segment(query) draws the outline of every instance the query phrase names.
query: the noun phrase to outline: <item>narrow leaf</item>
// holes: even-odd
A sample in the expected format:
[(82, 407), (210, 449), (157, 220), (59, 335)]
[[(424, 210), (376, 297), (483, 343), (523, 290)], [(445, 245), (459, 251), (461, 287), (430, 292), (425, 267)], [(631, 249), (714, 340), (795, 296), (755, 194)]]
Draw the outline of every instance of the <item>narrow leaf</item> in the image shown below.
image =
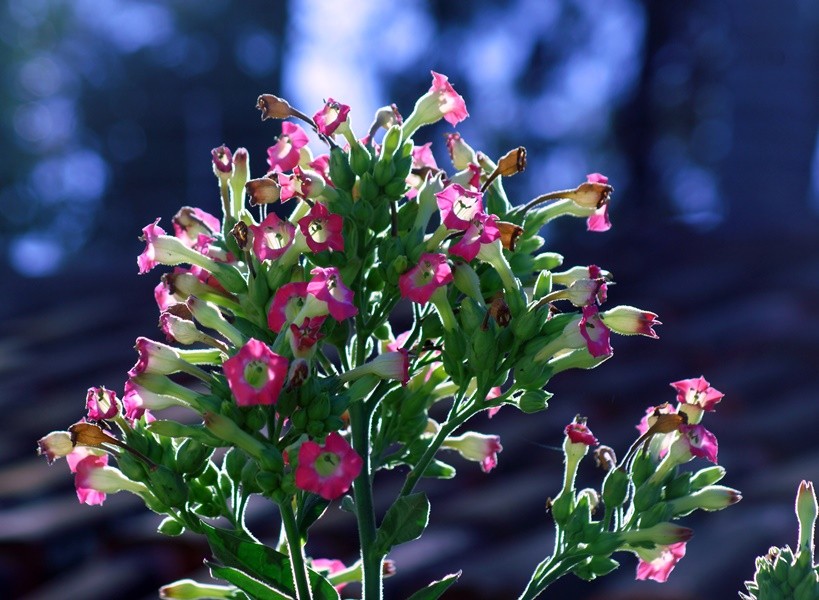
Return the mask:
[(234, 585), (247, 594), (255, 600), (294, 600), (294, 596), (283, 594), (269, 586), (238, 569), (230, 567), (222, 566), (205, 561), (211, 571), (213, 577), (224, 580)]
[(408, 600), (436, 600), (453, 584), (458, 580), (462, 572), (458, 571), (457, 573), (450, 574), (438, 581), (434, 581), (424, 588), (418, 591), (408, 598)]

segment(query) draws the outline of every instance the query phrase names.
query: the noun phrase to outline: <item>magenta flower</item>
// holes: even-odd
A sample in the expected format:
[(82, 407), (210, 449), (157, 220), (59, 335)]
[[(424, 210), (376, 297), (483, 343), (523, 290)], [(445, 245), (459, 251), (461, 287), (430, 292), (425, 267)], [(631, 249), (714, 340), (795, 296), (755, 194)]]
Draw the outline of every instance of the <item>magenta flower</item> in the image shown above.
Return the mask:
[(175, 236), (180, 239), (189, 247), (194, 247), (198, 241), (200, 235), (205, 235), (212, 238), (215, 233), (219, 233), (221, 229), (221, 223), (216, 217), (199, 208), (186, 206), (181, 208), (173, 218), (172, 220)]
[(337, 102), (332, 98), (328, 98), (323, 108), (316, 113), (313, 118), (319, 133), (328, 137), (333, 135), (339, 126), (347, 121), (350, 110), (350, 106)]
[(677, 392), (677, 401), (682, 404), (686, 404), (695, 406), (705, 411), (714, 411), (716, 404), (720, 402), (724, 394), (713, 388), (710, 384), (704, 377), (700, 376), (699, 378), (686, 379), (674, 382), (670, 384)]
[(155, 267), (158, 263), (156, 259), (156, 252), (155, 243), (159, 237), (166, 234), (165, 230), (158, 226), (159, 217), (153, 223), (146, 226), (142, 229), (143, 234), (142, 238), (146, 242), (146, 246), (143, 252), (137, 258), (140, 274), (145, 274)]
[(223, 363), (223, 370), (229, 386), (239, 406), (248, 406), (260, 404), (275, 404), (283, 386), (287, 379), (289, 362), (286, 358), (275, 353), (264, 343), (256, 339), (251, 338), (235, 355)]
[(119, 403), (116, 393), (103, 387), (92, 387), (87, 390), (86, 405), (88, 419), (96, 421), (100, 420), (111, 419), (119, 413)]
[[(336, 573), (343, 571), (347, 568), (342, 561), (335, 559), (327, 559), (319, 558), (311, 560), (311, 565), (313, 569), (323, 574), (327, 577)], [(343, 582), (333, 586), (340, 592), (347, 584), (349, 582)]]
[(299, 358), (306, 358), (312, 355), (315, 345), (324, 335), (320, 333), (320, 329), (326, 319), (326, 315), (313, 317), (306, 317), (302, 323), (298, 325), (291, 323), (290, 328), (290, 344), (294, 357)]
[(443, 117), (453, 126), (462, 121), (469, 115), (462, 97), (457, 93), (449, 82), (447, 77), (432, 71), (433, 80), (429, 91), (417, 100), (412, 113), (404, 123), (404, 129), (407, 135), (411, 135), (419, 126), (435, 123)]
[(136, 364), (129, 370), (128, 375), (133, 377), (142, 373), (169, 374), (175, 373), (181, 370), (183, 361), (175, 348), (140, 336), (136, 339), (135, 348), (138, 353), (138, 359)]
[(338, 269), (334, 267), (323, 268), (317, 267), (310, 272), (314, 276), (307, 284), (307, 293), (322, 301), (327, 305), (330, 315), (339, 322), (358, 314), (358, 309), (353, 303), (354, 293), (342, 283)]
[(607, 299), (607, 286), (606, 277), (601, 268), (595, 265), (589, 265), (588, 267), (589, 279), (601, 280), (600, 286), (597, 293), (597, 302), (599, 306), (605, 303)]
[(298, 221), (299, 227), (311, 251), (318, 252), (325, 250), (344, 251), (343, 225), (343, 218), (337, 214), (331, 214), (323, 204), (315, 203), (308, 214)]
[(593, 357), (597, 357), (611, 355), (613, 350), (610, 344), (610, 332), (599, 316), (598, 308), (594, 304), (582, 307), (582, 317), (579, 326), (582, 337), (586, 340), (588, 351)]
[(286, 322), (292, 322), (303, 306), (308, 294), (306, 282), (291, 282), (280, 287), (276, 292), (270, 306), (267, 317), (268, 325), (271, 330), (278, 333)]
[(229, 148), (224, 145), (211, 150), (212, 158), (212, 164), (214, 172), (219, 176), (227, 175), (228, 177), (233, 171), (233, 156)]
[(502, 450), (502, 446), (500, 442), (500, 437), (496, 435), (487, 435), (474, 432), (467, 432), (460, 436), (447, 438), (443, 443), (443, 447), (453, 449), (459, 452), (463, 458), (480, 463), (481, 469), (484, 473), (488, 473), (497, 466), (498, 460), (497, 454)]
[(600, 318), (611, 331), (623, 335), (641, 335), (657, 339), (658, 336), (652, 327), (663, 324), (658, 319), (658, 315), (652, 312), (639, 309), (631, 306), (621, 305), (600, 314)]
[(564, 433), (572, 444), (582, 444), (586, 446), (597, 446), (599, 443), (586, 424), (581, 422), (573, 422), (564, 427)]
[(474, 259), (479, 252), (482, 244), (490, 243), (500, 238), (500, 232), (496, 224), (498, 218), (494, 215), (487, 215), (481, 212), (475, 215), (472, 219), (469, 226), (459, 240), (449, 248), (449, 253), (461, 257), (468, 262)]
[(281, 220), (275, 213), (271, 212), (259, 225), (248, 225), (253, 235), (253, 250), (259, 260), (278, 260), (293, 243), (295, 235), (295, 226), (288, 221)]
[(668, 545), (656, 546), (650, 549), (640, 548), (635, 550), (639, 559), (636, 575), (636, 580), (653, 580), (661, 583), (667, 581), (669, 574), (680, 560), (684, 557), (686, 550), (686, 542), (683, 541)]
[(414, 146), (411, 153), (412, 159), (412, 168), (415, 169), (430, 168), (437, 169), (438, 167), (431, 149), (432, 141), (419, 146)]
[(305, 175), (305, 173), (299, 166), (293, 168), (292, 174), (282, 173), (277, 173), (277, 181), (280, 187), (280, 200), (283, 202), (295, 197), (302, 199), (311, 196), (313, 180)]
[(301, 445), (298, 455), (298, 466), (295, 473), (295, 485), (300, 489), (317, 494), (328, 500), (333, 500), (344, 494), (349, 488), (362, 469), (363, 463), (362, 459), (338, 432), (331, 432), (327, 437), (323, 446), (311, 441), (306, 441)]
[(309, 139), (303, 128), (298, 125), (285, 120), (282, 124), (282, 132), (275, 144), (267, 149), (268, 156), (267, 161), (271, 171), (282, 172), (290, 171), (299, 163), (300, 153), (300, 149), (308, 144)]
[(406, 385), (409, 379), (409, 366), (408, 351), (402, 348), (395, 351), (388, 351), (380, 354), (372, 360), (342, 374), (339, 378), (343, 381), (353, 381), (367, 375), (374, 375), (381, 379), (388, 379), (401, 381), (402, 385)]
[(718, 444), (716, 436), (699, 423), (695, 425), (681, 425), (679, 430), (682, 442), (686, 445), (691, 456), (704, 458), (717, 465)]
[[(611, 229), (611, 223), (608, 214), (608, 202), (604, 202), (601, 206), (596, 209), (587, 219), (587, 231), (603, 232)], [(607, 177), (598, 173), (587, 174), (587, 181), (590, 183), (600, 183), (605, 184), (609, 181)]]
[(141, 387), (136, 384), (130, 378), (125, 382), (122, 401), (125, 417), (132, 424), (138, 420), (144, 415), (146, 415), (146, 419), (151, 420), (152, 418), (146, 407), (142, 396), (147, 392)]
[(656, 420), (656, 416), (659, 414), (676, 414), (677, 410), (672, 405), (665, 403), (658, 406), (650, 406), (646, 408), (645, 413), (639, 424), (635, 426), (638, 431), (641, 435), (646, 433)]
[(401, 296), (420, 304), (427, 303), (435, 290), (453, 281), (453, 276), (444, 254), (425, 253), (420, 256), (418, 265), (417, 265), (399, 277), (399, 287)]
[(323, 179), (326, 186), (335, 187), (335, 185), (330, 178), (329, 169), (329, 163), (330, 161), (329, 154), (321, 154), (308, 164), (309, 169), (319, 174)]
[(93, 481), (94, 473), (108, 465), (108, 454), (95, 454), (86, 447), (77, 446), (66, 458), (72, 473), (75, 473), (75, 488), (79, 502), (89, 505), (102, 505), (106, 497), (106, 493), (97, 489)]
[(467, 190), (459, 184), (448, 185), (444, 190), (435, 194), (442, 218), (443, 224), (449, 229), (467, 231), (476, 215), (483, 212), (482, 196), (480, 192)]

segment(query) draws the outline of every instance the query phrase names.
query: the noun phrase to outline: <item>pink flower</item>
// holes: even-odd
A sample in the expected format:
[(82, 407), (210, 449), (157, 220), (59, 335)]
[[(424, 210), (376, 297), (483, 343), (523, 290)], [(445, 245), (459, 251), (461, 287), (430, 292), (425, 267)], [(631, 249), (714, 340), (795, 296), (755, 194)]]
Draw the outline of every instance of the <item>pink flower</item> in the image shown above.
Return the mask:
[(323, 108), (316, 113), (313, 118), (319, 133), (328, 137), (333, 135), (339, 126), (347, 121), (350, 108), (348, 105), (342, 104), (329, 97)]
[(298, 166), (292, 169), (292, 174), (282, 173), (277, 173), (277, 181), (280, 187), (280, 200), (283, 202), (295, 197), (303, 199), (310, 196), (313, 191), (312, 189), (313, 179), (307, 176), (303, 170)]
[(425, 167), (437, 169), (438, 167), (431, 149), (432, 141), (419, 146), (414, 146), (411, 154), (412, 158), (412, 169), (420, 169)]
[(435, 194), (442, 218), (443, 224), (450, 229), (467, 231), (476, 215), (483, 212), (482, 196), (480, 192), (467, 190), (459, 184), (448, 185), (444, 190)]
[(107, 466), (108, 460), (108, 454), (99, 455), (84, 447), (77, 447), (66, 458), (72, 473), (75, 473), (75, 488), (79, 502), (89, 505), (102, 505), (106, 497), (106, 493), (95, 489), (93, 481), (94, 472)]
[(285, 120), (282, 124), (282, 133), (275, 144), (267, 149), (268, 158), (267, 161), (271, 171), (283, 172), (290, 171), (299, 163), (300, 153), (300, 149), (308, 144), (309, 139), (303, 128), (298, 125)]
[(129, 370), (128, 375), (132, 377), (142, 373), (169, 374), (175, 373), (181, 370), (184, 362), (180, 357), (175, 348), (149, 339), (144, 337), (138, 337), (135, 344), (135, 348), (138, 353), (138, 359), (136, 364)]
[(636, 580), (646, 580), (650, 579), (661, 583), (666, 581), (670, 573), (676, 565), (683, 557), (686, 551), (686, 542), (678, 542), (673, 544), (657, 546), (651, 549), (640, 548), (634, 551), (638, 554), (639, 559), (636, 576)]
[(481, 212), (475, 215), (472, 219), (469, 226), (459, 240), (449, 248), (449, 253), (463, 258), (468, 262), (474, 259), (480, 251), (481, 245), (490, 243), (500, 238), (500, 233), (496, 224), (497, 218), (495, 215), (487, 215)]
[(331, 214), (323, 204), (315, 203), (308, 214), (298, 221), (299, 227), (306, 240), (307, 244), (311, 251), (316, 252), (327, 250), (344, 251), (344, 238), (342, 234), (343, 226), (343, 218), (337, 214)]
[(645, 413), (639, 424), (635, 426), (638, 431), (641, 435), (646, 433), (656, 420), (654, 417), (659, 414), (676, 414), (677, 412), (675, 408), (667, 403), (657, 406), (650, 406), (646, 408)]
[(217, 218), (203, 210), (198, 208), (185, 206), (179, 210), (172, 220), (175, 236), (183, 241), (187, 246), (192, 247), (198, 242), (199, 236), (203, 234), (211, 238), (215, 233), (219, 233), (221, 229), (221, 223)]
[(621, 305), (600, 314), (600, 318), (610, 330), (622, 335), (641, 335), (652, 338), (657, 339), (658, 336), (652, 327), (663, 324), (657, 319), (658, 315), (652, 312), (639, 309), (631, 306)]
[(337, 268), (333, 267), (324, 268), (316, 267), (310, 273), (314, 276), (307, 284), (307, 293), (326, 303), (331, 316), (339, 322), (358, 314), (358, 309), (353, 303), (354, 292), (344, 285)]
[(269, 328), (275, 332), (279, 332), (285, 323), (294, 319), (298, 314), (304, 304), (307, 297), (307, 283), (303, 282), (291, 282), (280, 287), (276, 292), (269, 308), (267, 319)]
[(122, 401), (124, 410), (125, 417), (129, 422), (133, 423), (138, 420), (145, 414), (147, 419), (151, 418), (145, 406), (142, 396), (146, 391), (135, 383), (129, 378), (125, 383)]
[(333, 500), (344, 494), (349, 488), (362, 469), (363, 463), (362, 459), (338, 432), (333, 432), (327, 435), (324, 445), (320, 445), (312, 441), (305, 441), (300, 447), (298, 457), (298, 466), (295, 473), (295, 482), (297, 488), (320, 495), (327, 500)]
[(353, 381), (367, 375), (374, 375), (379, 378), (384, 379), (389, 379), (401, 381), (402, 385), (406, 385), (409, 379), (409, 366), (408, 351), (402, 348), (395, 351), (388, 351), (380, 354), (372, 360), (342, 374), (339, 378), (343, 381)]
[[(311, 561), (313, 569), (324, 574), (325, 572), (327, 577), (335, 573), (343, 571), (347, 568), (340, 560), (334, 559), (328, 559), (318, 558)], [(336, 590), (340, 592), (347, 584), (347, 582), (343, 582), (334, 586)]]
[(446, 134), (446, 145), (452, 163), (456, 170), (460, 171), (466, 169), (471, 164), (478, 163), (477, 155), (474, 150), (464, 141), (459, 133)]
[(260, 260), (278, 260), (292, 244), (295, 236), (295, 226), (288, 221), (281, 220), (275, 213), (270, 212), (260, 225), (248, 225), (253, 235), (253, 251)]
[(308, 164), (309, 169), (310, 169), (321, 175), (326, 185), (333, 187), (335, 186), (330, 177), (329, 170), (329, 165), (330, 159), (329, 154), (322, 154)]
[(223, 145), (211, 150), (213, 170), (219, 177), (221, 174), (229, 176), (233, 171), (233, 157), (230, 150), (227, 146)]
[(401, 296), (420, 304), (427, 303), (435, 290), (453, 281), (453, 276), (444, 254), (437, 254), (425, 253), (418, 259), (420, 263), (399, 277), (399, 287)]
[(86, 406), (88, 419), (96, 421), (101, 420), (110, 419), (119, 413), (119, 404), (116, 393), (103, 387), (92, 387), (88, 389), (86, 400)]
[[(587, 218), (587, 231), (603, 232), (611, 229), (611, 223), (608, 214), (608, 202), (604, 202), (599, 208), (595, 209), (594, 213)], [(607, 177), (598, 173), (587, 174), (587, 181), (591, 183), (600, 183), (605, 184), (609, 181)]]
[(582, 444), (586, 446), (597, 446), (599, 443), (586, 424), (581, 422), (573, 422), (564, 427), (564, 433), (572, 444)]
[(223, 370), (238, 406), (248, 406), (260, 404), (275, 404), (282, 388), (287, 379), (289, 360), (275, 353), (264, 343), (256, 339), (251, 338), (235, 355), (223, 363)]
[(482, 472), (488, 473), (497, 466), (498, 459), (497, 455), (502, 449), (499, 436), (495, 435), (487, 435), (474, 432), (468, 432), (456, 437), (447, 438), (443, 443), (443, 447), (453, 449), (459, 452), (463, 458), (480, 463)]
[(143, 252), (137, 258), (140, 274), (147, 273), (157, 265), (155, 243), (160, 236), (166, 234), (165, 230), (158, 226), (159, 217), (153, 223), (146, 226), (142, 229), (143, 234), (142, 239), (146, 242), (146, 246)]
[(681, 439), (686, 445), (691, 456), (704, 458), (717, 465), (718, 444), (716, 436), (699, 423), (695, 425), (681, 425), (679, 431), (681, 435)]
[(606, 278), (601, 268), (595, 265), (589, 265), (588, 267), (589, 279), (601, 280), (597, 295), (597, 302), (600, 306), (605, 303), (607, 299), (607, 287)]
[(713, 388), (710, 384), (704, 377), (700, 376), (699, 378), (686, 379), (674, 382), (670, 384), (677, 392), (677, 401), (682, 404), (686, 404), (696, 406), (705, 411), (714, 411), (716, 404), (720, 402), (724, 394)]
[(290, 328), (290, 345), (294, 356), (298, 358), (305, 358), (311, 356), (315, 345), (324, 335), (318, 332), (326, 319), (326, 315), (322, 316), (306, 317), (301, 325), (291, 323)]
[(469, 116), (463, 98), (454, 89), (448, 81), (448, 77), (432, 71), (433, 80), (429, 91), (417, 100), (412, 113), (407, 119), (404, 125), (407, 132), (411, 135), (419, 126), (434, 123), (443, 117), (452, 125), (459, 123)]
[(579, 327), (581, 335), (586, 341), (589, 353), (594, 357), (606, 356), (612, 354), (613, 350), (610, 344), (610, 332), (603, 322), (600, 318), (598, 309), (594, 304), (582, 307), (582, 316)]

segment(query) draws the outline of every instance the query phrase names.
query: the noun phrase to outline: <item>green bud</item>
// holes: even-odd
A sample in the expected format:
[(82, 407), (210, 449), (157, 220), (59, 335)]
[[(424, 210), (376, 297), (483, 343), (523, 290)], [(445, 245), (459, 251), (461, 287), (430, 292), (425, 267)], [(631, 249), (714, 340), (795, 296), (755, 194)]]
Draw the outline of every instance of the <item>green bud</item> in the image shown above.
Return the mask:
[(389, 160), (380, 159), (375, 165), (373, 169), (373, 179), (375, 183), (382, 187), (389, 183), (393, 177), (395, 172), (395, 165)]
[(525, 392), (516, 399), (515, 403), (520, 410), (527, 414), (532, 414), (547, 409), (549, 400), (554, 394), (541, 389), (532, 389)]
[(291, 420), (292, 426), (296, 429), (300, 431), (304, 430), (307, 424), (308, 420), (307, 414), (305, 410), (297, 410), (290, 416)]
[(396, 199), (401, 197), (406, 193), (408, 186), (404, 177), (395, 177), (384, 186), (384, 192), (389, 198)]
[(264, 451), (260, 459), (261, 468), (268, 472), (281, 473), (284, 468), (284, 463), (282, 454), (276, 447), (268, 446)]
[(241, 485), (245, 492), (246, 493), (259, 493), (261, 490), (258, 485), (256, 478), (260, 470), (259, 466), (254, 460), (249, 460), (242, 469), (241, 476)]
[(670, 482), (665, 486), (665, 492), (664, 496), (666, 500), (670, 500), (681, 497), (686, 496), (691, 493), (691, 474), (687, 472), (684, 472), (679, 474)]
[[(366, 278), (366, 288), (371, 291), (379, 291), (383, 289), (385, 284), (385, 273), (383, 269), (371, 268)], [(379, 327), (374, 333), (378, 338), (378, 331), (383, 329), (383, 326)]]
[(355, 142), (350, 145), (350, 166), (354, 174), (360, 177), (369, 171), (372, 156), (368, 150), (359, 140), (355, 140)]
[(691, 477), (691, 489), (694, 491), (719, 482), (725, 476), (726, 472), (724, 467), (717, 465), (713, 465), (700, 470)]
[(547, 295), (552, 291), (552, 273), (549, 271), (540, 271), (535, 283), (533, 293), (533, 299), (538, 300)]
[(667, 503), (661, 502), (655, 502), (651, 507), (640, 515), (639, 526), (642, 529), (646, 529), (668, 520), (671, 516), (672, 511)]
[(539, 254), (534, 257), (533, 270), (536, 271), (551, 271), (563, 264), (563, 256), (559, 254), (551, 252), (545, 252)]
[(635, 508), (638, 512), (643, 512), (648, 510), (656, 504), (660, 500), (662, 489), (660, 486), (649, 483), (644, 483), (637, 488), (635, 492), (633, 501)]
[(360, 196), (358, 203), (364, 203), (371, 208), (379, 197), (380, 190), (378, 185), (373, 178), (371, 174), (366, 173), (361, 177), (359, 191)]
[(444, 357), (448, 356), (454, 361), (461, 364), (466, 354), (466, 340), (462, 332), (458, 331), (448, 331), (443, 333), (445, 350), (442, 356)]
[(335, 147), (330, 151), (329, 173), (331, 179), (337, 188), (348, 191), (351, 190), (355, 182), (355, 174), (351, 168), (347, 154), (339, 148)]
[(511, 323), (511, 328), (515, 337), (521, 341), (526, 341), (535, 337), (539, 332), (541, 326), (547, 319), (548, 309), (544, 307), (540, 307), (536, 309), (530, 309), (514, 318)]
[(156, 470), (149, 472), (149, 486), (157, 498), (169, 507), (183, 507), (187, 501), (188, 497), (188, 488), (180, 475), (166, 467), (161, 465)]
[(641, 486), (656, 470), (657, 466), (651, 457), (649, 453), (641, 450), (636, 453), (631, 465), (631, 477), (635, 486)]
[(245, 422), (245, 427), (251, 431), (260, 431), (267, 423), (267, 413), (272, 408), (270, 407), (261, 405), (251, 409), (247, 414)]
[(175, 462), (177, 471), (184, 474), (193, 475), (200, 473), (204, 470), (213, 451), (212, 447), (207, 446), (196, 440), (190, 438), (184, 440), (177, 449)]
[(127, 453), (122, 453), (117, 459), (117, 465), (121, 472), (129, 479), (133, 481), (143, 482), (147, 480), (146, 470), (142, 461)]
[(182, 534), (186, 528), (173, 517), (169, 516), (162, 520), (157, 529), (158, 533), (169, 536), (177, 536)]
[(465, 298), (460, 305), (459, 319), (465, 332), (473, 332), (478, 331), (481, 327), (486, 313), (486, 309), (471, 298)]
[(369, 202), (360, 200), (354, 204), (352, 210), (352, 218), (363, 227), (369, 227), (373, 217), (373, 210)]
[(345, 426), (344, 422), (339, 416), (331, 415), (324, 420), (323, 425), (323, 430), (327, 432), (339, 431), (341, 429)]
[(213, 463), (208, 463), (204, 471), (198, 477), (196, 481), (200, 484), (204, 486), (211, 486), (216, 484), (218, 475), (218, 471)]
[(383, 136), (381, 147), (381, 160), (391, 160), (395, 154), (402, 140), (400, 124), (391, 126)]
[(267, 494), (279, 490), (281, 483), (281, 477), (278, 473), (274, 473), (267, 471), (260, 471), (256, 477), (256, 482), (263, 492)]
[(230, 448), (226, 453), (223, 460), (223, 468), (231, 479), (235, 480), (239, 480), (241, 476), (241, 472), (248, 459), (247, 455), (238, 448)]
[(320, 437), (324, 433), (323, 422), (321, 421), (310, 421), (307, 426), (306, 431), (311, 437)]
[(325, 419), (330, 415), (331, 407), (329, 396), (325, 393), (316, 398), (307, 409), (307, 413), (310, 420), (315, 421), (319, 421)]
[(567, 493), (562, 493), (552, 502), (551, 510), (553, 517), (556, 523), (561, 526), (565, 526), (572, 512), (574, 505), (573, 493), (569, 492)]
[(401, 275), (407, 271), (409, 266), (407, 256), (400, 255), (391, 261), (386, 270), (386, 279), (389, 284), (395, 286), (398, 282)]
[(298, 397), (296, 393), (290, 391), (281, 393), (275, 406), (276, 413), (282, 417), (289, 417), (295, 409), (298, 403)]
[(609, 471), (603, 482), (602, 491), (602, 498), (604, 503), (607, 508), (616, 508), (622, 505), (627, 497), (629, 482), (628, 474), (621, 468), (616, 468)]

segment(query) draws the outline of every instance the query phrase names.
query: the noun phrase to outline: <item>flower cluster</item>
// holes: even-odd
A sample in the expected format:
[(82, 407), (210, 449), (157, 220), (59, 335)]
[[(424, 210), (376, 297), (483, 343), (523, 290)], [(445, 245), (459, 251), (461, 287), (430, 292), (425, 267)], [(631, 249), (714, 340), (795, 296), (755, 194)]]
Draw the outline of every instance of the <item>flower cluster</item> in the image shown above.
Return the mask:
[[(279, 136), (267, 150), (264, 171), (251, 176), (249, 151), (219, 146), (210, 153), (222, 211), (220, 218), (198, 207), (182, 207), (172, 219), (172, 234), (154, 221), (143, 229), (144, 248), (137, 258), (139, 274), (169, 266), (154, 291), (164, 342), (138, 337), (136, 365), (128, 372), (121, 397), (107, 388), (91, 388), (81, 421), (40, 439), (40, 450), (50, 461), (67, 456), (81, 502), (100, 504), (108, 493), (125, 490), (139, 495), (150, 509), (166, 516), (159, 530), (172, 536), (186, 529), (206, 536), (215, 558), (211, 573), (231, 584), (225, 588), (184, 581), (162, 588), (166, 598), (178, 593), (260, 597), (331, 598), (347, 582), (361, 580), (365, 599), (381, 598), (382, 579), (393, 570), (386, 557), (394, 546), (420, 536), (430, 511), (426, 495), (414, 489), (422, 477), (453, 477), (455, 470), (441, 450), (453, 450), (488, 473), (498, 465), (500, 437), (461, 429), (476, 414), (510, 405), (530, 414), (545, 409), (551, 396), (543, 388), (558, 372), (595, 367), (612, 356), (611, 333), (656, 338), (657, 314), (629, 306), (606, 307), (612, 274), (597, 265), (562, 267), (563, 256), (544, 249), (539, 229), (557, 216), (584, 217), (589, 231), (607, 231), (612, 188), (605, 176), (593, 172), (574, 189), (551, 192), (517, 206), (508, 199), (502, 182), (526, 169), (526, 151), (519, 146), (496, 160), (471, 148), (457, 132), (446, 137), (452, 169), (439, 168), (429, 144), (414, 141), (421, 127), (443, 120), (454, 127), (469, 116), (464, 101), (445, 76), (434, 72), (432, 84), (405, 120), (394, 105), (380, 108), (363, 138), (354, 132), (352, 108), (331, 97), (311, 117), (270, 93), (257, 98), (263, 119), (283, 120)], [(698, 507), (715, 508), (720, 473), (683, 478), (675, 467), (696, 455), (716, 461), (716, 441), (698, 422), (720, 397), (702, 378), (674, 383), (681, 405), (651, 409), (638, 446), (606, 479), (619, 481), (620, 498), (603, 486), (607, 522), (590, 520), (592, 494), (574, 492), (574, 468), (595, 440), (583, 422), (567, 427), (567, 477), (552, 510), (559, 527), (577, 523), (565, 539), (595, 533), (586, 561), (571, 563), (575, 573), (590, 577), (610, 569), (605, 555), (622, 548), (641, 556), (639, 576), (660, 579), (682, 552), (687, 534), (663, 523)], [(339, 500), (356, 515), (361, 547), (360, 559), (348, 567), (334, 559), (309, 559), (305, 547), (310, 527), (330, 503)], [(262, 545), (246, 530), (244, 512), (251, 496), (262, 496), (279, 506), (283, 543), (274, 548)], [(378, 470), (401, 468), (406, 474), (403, 486), (386, 514), (376, 515), (372, 487)], [(391, 329), (399, 303), (413, 312), (408, 330), (396, 336)], [(439, 423), (429, 418), (434, 404), (446, 403), (449, 415)], [(161, 418), (171, 405), (188, 411), (188, 419)], [(325, 152), (314, 155), (310, 138), (318, 139)], [(455, 579), (434, 584), (440, 592)]]

